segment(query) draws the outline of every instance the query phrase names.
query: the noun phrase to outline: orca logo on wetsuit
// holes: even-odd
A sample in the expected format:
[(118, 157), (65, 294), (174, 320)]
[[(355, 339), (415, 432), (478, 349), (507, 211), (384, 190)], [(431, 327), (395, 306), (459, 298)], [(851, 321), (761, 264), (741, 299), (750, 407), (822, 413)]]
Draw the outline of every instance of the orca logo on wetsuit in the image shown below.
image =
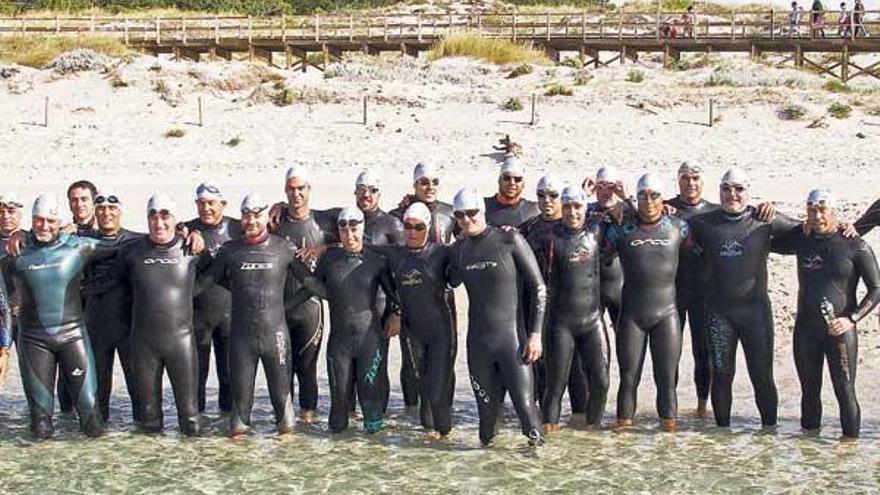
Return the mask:
[(419, 285), (423, 283), (422, 274), (416, 269), (411, 269), (410, 271), (400, 276), (401, 280), (400, 284), (403, 286), (410, 286)]
[(802, 267), (807, 270), (813, 270), (811, 271), (821, 270), (823, 266), (823, 260), (821, 255), (815, 254), (817, 255), (807, 256), (802, 260)]
[(743, 245), (735, 240), (730, 240), (723, 244), (720, 250), (719, 255), (724, 258), (731, 258), (738, 257), (743, 255)]
[(146, 265), (160, 264), (163, 265), (175, 265), (180, 263), (180, 259), (166, 258), (145, 258), (142, 262)]
[(257, 270), (267, 270), (272, 269), (274, 263), (268, 262), (262, 262), (264, 263), (256, 262), (242, 262), (240, 270), (244, 271)]
[(487, 390), (480, 385), (477, 381), (473, 375), (469, 375), (472, 388), (482, 401), (487, 404), (490, 402), (491, 398)]
[(467, 271), (481, 270), (485, 270), (491, 268), (496, 268), (498, 265), (498, 263), (494, 261), (481, 261), (473, 263), (466, 266), (465, 269)]
[(44, 270), (59, 267), (63, 264), (59, 262), (60, 263), (54, 263), (36, 264), (27, 266), (27, 270), (34, 271)]
[(630, 241), (630, 245), (634, 247), (639, 247), (644, 245), (657, 246), (669, 246), (671, 243), (671, 241), (667, 239), (635, 239)]

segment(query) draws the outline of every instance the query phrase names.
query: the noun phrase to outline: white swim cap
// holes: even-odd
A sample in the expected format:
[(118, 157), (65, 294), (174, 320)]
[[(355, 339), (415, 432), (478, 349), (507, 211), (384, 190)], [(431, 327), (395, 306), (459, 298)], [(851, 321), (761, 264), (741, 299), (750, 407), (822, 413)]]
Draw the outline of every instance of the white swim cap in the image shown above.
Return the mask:
[(427, 206), (421, 202), (413, 202), (407, 209), (404, 214), (404, 220), (409, 219), (414, 219), (420, 221), (426, 225), (430, 225), (432, 220), (431, 213)]
[(702, 167), (698, 165), (692, 164), (688, 162), (683, 162), (680, 166), (677, 173), (678, 177), (686, 175), (701, 175), (703, 171)]
[(430, 179), (439, 177), (437, 171), (433, 165), (429, 164), (422, 163), (418, 163), (414, 168), (413, 173), (413, 182), (417, 182), (419, 180), (423, 178), (428, 178)]
[(38, 196), (34, 202), (32, 210), (32, 216), (50, 219), (59, 219), (60, 217), (58, 200), (55, 196), (47, 193), (43, 193)]
[(365, 187), (373, 186), (374, 187), (380, 187), (380, 182), (378, 174), (374, 170), (370, 169), (364, 169), (357, 175), (355, 186), (358, 187), (364, 186)]
[(654, 192), (663, 193), (663, 187), (662, 183), (659, 178), (654, 175), (650, 173), (646, 173), (639, 178), (637, 185), (637, 193), (646, 190), (650, 190)]
[(223, 194), (219, 187), (210, 182), (202, 182), (196, 189), (196, 199), (199, 200), (205, 199), (206, 200), (212, 200), (225, 201)]
[(16, 193), (12, 191), (5, 191), (0, 194), (0, 205), (4, 205), (8, 207), (17, 208), (22, 208), (23, 206)]
[(269, 206), (265, 200), (257, 194), (248, 194), (243, 199), (240, 206), (240, 211), (243, 213), (250, 213), (248, 212), (260, 213), (266, 210)]
[(613, 183), (617, 182), (621, 179), (620, 175), (618, 171), (615, 167), (611, 166), (605, 166), (600, 168), (597, 172), (596, 177), (596, 182), (609, 182)]
[(286, 173), (286, 180), (290, 180), (294, 178), (298, 178), (302, 180), (306, 185), (310, 185), (310, 176), (308, 168), (304, 166), (300, 165), (294, 165), (289, 168)]
[(548, 173), (541, 177), (536, 187), (536, 191), (554, 191), (558, 192), (563, 185), (552, 173)]
[(339, 214), (337, 218), (337, 222), (348, 221), (355, 221), (359, 223), (364, 223), (364, 217), (363, 212), (358, 208), (349, 206), (342, 209)]
[(587, 197), (585, 193), (582, 188), (578, 187), (570, 186), (566, 186), (562, 192), (561, 198), (562, 204), (575, 203), (585, 205), (587, 204)]
[(484, 211), (485, 207), (485, 200), (480, 196), (474, 190), (465, 188), (467, 189), (462, 189), (454, 196), (453, 209), (454, 211), (477, 210)]
[(500, 174), (507, 174), (515, 176), (523, 176), (525, 172), (524, 166), (515, 158), (509, 156), (502, 164), (500, 168)]
[(736, 168), (731, 168), (723, 175), (720, 185), (739, 185), (748, 189), (750, 185), (749, 177), (747, 175), (743, 170)]
[(176, 210), (176, 204), (166, 193), (155, 193), (149, 200), (147, 206), (147, 216), (157, 212), (165, 211), (173, 215)]
[(826, 189), (815, 189), (810, 192), (808, 196), (806, 201), (807, 205), (819, 204), (823, 204), (829, 207), (835, 207), (835, 199), (829, 189)]

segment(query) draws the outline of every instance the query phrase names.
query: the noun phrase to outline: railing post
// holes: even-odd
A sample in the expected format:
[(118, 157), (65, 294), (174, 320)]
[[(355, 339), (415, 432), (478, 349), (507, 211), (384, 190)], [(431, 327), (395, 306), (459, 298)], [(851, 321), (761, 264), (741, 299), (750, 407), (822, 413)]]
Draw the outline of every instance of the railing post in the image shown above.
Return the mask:
[(479, 11), (477, 14), (477, 28), (478, 36), (482, 36), (482, 15)]
[(514, 43), (517, 39), (517, 15), (514, 11), (513, 16), (512, 35)]
[(547, 40), (548, 41), (550, 41), (551, 36), (550, 29), (550, 14), (548, 10), (546, 13), (546, 26), (547, 34), (546, 32)]
[(129, 32), (129, 22), (128, 17), (124, 18), (124, 33), (125, 45), (129, 45), (130, 41)]
[(771, 8), (770, 13), (770, 36), (771, 40), (775, 40), (775, 35), (774, 14), (774, 9)]
[(658, 9), (655, 31), (656, 35), (656, 39), (659, 41), (661, 37), (660, 35), (661, 27), (661, 18), (662, 14)]
[(248, 41), (249, 45), (251, 44), (253, 40), (252, 19), (251, 15), (247, 15), (248, 25)]
[(157, 45), (162, 43), (161, 42), (161, 19), (157, 17), (155, 22), (156, 24), (156, 41)]
[(92, 15), (90, 17), (90, 33), (94, 33), (95, 31), (95, 17), (96, 16)]
[(447, 35), (448, 35), (452, 34), (453, 30), (453, 15), (454, 14), (450, 13), (448, 18), (448, 22)]
[(417, 30), (418, 28), (417, 38), (420, 43), (422, 42), (422, 15), (420, 12), (418, 15), (418, 19)]
[(623, 25), (622, 12), (618, 12), (619, 19), (618, 20), (618, 39), (622, 41), (623, 31)]
[(735, 40), (735, 12), (731, 12), (731, 21), (730, 25), (731, 33), (731, 40)]
[(582, 40), (585, 41), (586, 39), (586, 10), (584, 10), (583, 12), (582, 10), (581, 20)]
[(854, 16), (855, 12), (854, 8), (850, 12), (849, 18), (850, 24), (850, 40), (853, 41), (855, 40), (855, 29)]
[(220, 24), (219, 17), (215, 15), (214, 18), (214, 38), (215, 44), (219, 44), (220, 38)]
[(315, 42), (319, 41), (320, 37), (320, 19), (319, 15), (316, 14), (314, 17), (315, 35)]
[(58, 14), (56, 14), (55, 19), (55, 24), (56, 34), (60, 33), (61, 30), (60, 19)]
[(185, 20), (182, 18), (181, 19), (182, 40), (182, 44), (187, 44), (187, 37), (186, 24)]
[(349, 15), (349, 41), (353, 41), (354, 37), (354, 26), (353, 15)]
[(384, 41), (388, 42), (388, 18), (386, 14), (383, 18), (383, 37)]

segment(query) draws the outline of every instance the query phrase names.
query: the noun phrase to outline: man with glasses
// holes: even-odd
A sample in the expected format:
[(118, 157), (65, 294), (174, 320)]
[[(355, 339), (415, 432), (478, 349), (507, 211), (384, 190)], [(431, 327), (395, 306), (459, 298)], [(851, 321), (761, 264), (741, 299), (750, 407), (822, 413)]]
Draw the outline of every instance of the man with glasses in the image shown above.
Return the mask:
[(656, 406), (663, 430), (671, 432), (677, 430), (677, 395), (676, 391), (679, 359), (681, 351), (681, 332), (675, 301), (675, 279), (681, 252), (693, 248), (687, 223), (683, 220), (665, 215), (662, 194), (663, 189), (660, 181), (649, 173), (639, 179), (637, 187), (637, 210), (634, 218), (625, 218), (622, 223), (609, 225), (605, 238), (605, 253), (619, 256), (624, 276), (621, 310), (617, 326), (616, 350), (620, 373), (620, 382), (617, 400), (617, 429), (624, 429), (632, 426), (636, 408), (637, 391), (641, 376), (646, 350), (650, 349), (657, 395)]
[[(807, 233), (798, 228), (787, 235), (773, 240), (773, 252), (797, 255), (798, 280), (800, 284), (793, 345), (795, 362), (802, 389), (801, 412), (801, 426), (808, 433), (817, 433), (821, 425), (822, 409), (821, 395), (823, 364), (827, 360), (833, 386), (839, 405), (844, 440), (854, 441), (860, 434), (860, 409), (856, 398), (855, 381), (858, 359), (857, 323), (869, 315), (880, 301), (880, 273), (872, 248), (860, 238), (845, 238), (839, 231), (834, 197), (828, 189), (817, 189), (810, 192), (807, 201)], [(862, 299), (856, 298), (860, 279), (868, 289)]]
[(706, 310), (706, 321), (712, 367), (711, 397), (714, 416), (718, 426), (729, 427), (737, 346), (741, 341), (763, 427), (774, 427), (777, 421), (778, 396), (773, 376), (774, 337), (771, 304), (767, 289), (767, 258), (773, 238), (801, 227), (799, 222), (777, 213), (772, 222), (761, 221), (755, 214), (755, 208), (749, 205), (750, 197), (749, 192), (750, 182), (746, 174), (738, 169), (730, 169), (723, 175), (720, 185), (720, 209), (691, 218), (691, 226), (695, 240), (700, 248), (707, 280), (713, 281), (705, 286)]
[[(338, 241), (336, 222), (340, 209), (316, 210), (309, 207), (312, 189), (309, 170), (302, 166), (292, 166), (286, 172), (284, 189), (288, 204), (275, 205), (270, 213), (270, 218), (277, 219), (270, 222), (270, 232), (285, 239), (302, 252), (312, 249), (322, 252), (329, 245)], [(286, 308), (286, 320), (290, 335), (294, 375), (291, 382), (291, 393), (295, 391), (294, 378), (299, 384), (300, 421), (309, 425), (317, 420), (318, 385), (317, 364), (323, 333), (323, 305), (317, 298), (311, 297), (298, 304)], [(288, 295), (298, 294), (302, 287), (298, 280), (289, 278), (287, 286)], [(314, 260), (308, 260), (309, 265), (314, 267)]]
[(215, 282), (231, 291), (232, 297), (229, 365), (231, 382), (232, 404), (230, 435), (235, 438), (250, 432), (257, 363), (262, 363), (279, 434), (291, 433), (294, 425), (293, 410), (290, 391), (292, 375), (289, 335), (284, 313), (285, 287), (289, 279), (294, 278), (296, 262), (294, 245), (268, 232), (268, 203), (258, 196), (252, 194), (246, 196), (241, 203), (241, 226), (244, 234), (240, 239), (229, 241), (220, 248), (209, 270), (209, 277)]
[(540, 213), (536, 203), (522, 198), (524, 187), (524, 168), (517, 159), (510, 157), (503, 162), (498, 179), (498, 192), (493, 196), (485, 198), (485, 216), (489, 225), (496, 226), (508, 225), (516, 227)]
[[(609, 369), (610, 355), (607, 330), (601, 323), (601, 312), (599, 285), (604, 227), (602, 223), (588, 220), (586, 195), (582, 189), (570, 186), (561, 191), (562, 219), (545, 238), (545, 276), (549, 291), (544, 360), (547, 368), (547, 385), (541, 402), (546, 434), (558, 430), (562, 396), (568, 383), (570, 397), (583, 394), (589, 386), (588, 399), (582, 398), (586, 403), (581, 411), (585, 413), (585, 422), (588, 428), (600, 428), (605, 407), (609, 385)], [(573, 382), (575, 367), (580, 368), (577, 374), (584, 382)], [(584, 392), (573, 391), (573, 387), (584, 387)], [(572, 414), (576, 413), (573, 399)]]
[[(85, 301), (85, 322), (88, 329), (94, 354), (97, 377), (97, 402), (103, 421), (108, 422), (115, 355), (118, 353), (130, 399), (134, 421), (139, 419), (134, 375), (133, 354), (129, 339), (131, 327), (131, 290), (119, 277), (117, 260), (114, 256), (95, 260), (86, 268), (82, 288)], [(94, 200), (97, 229), (87, 235), (92, 238), (100, 240), (103, 246), (120, 247), (144, 236), (122, 228), (122, 202), (117, 194), (111, 191), (99, 192)]]
[[(199, 411), (204, 412), (206, 405), (206, 385), (209, 373), (211, 350), (213, 344), (216, 372), (218, 383), (218, 404), (220, 412), (229, 412), (231, 408), (231, 398), (229, 368), (229, 340), (231, 320), (231, 297), (228, 290), (216, 284), (210, 284), (193, 300), (193, 322), (199, 357), (199, 372), (198, 395)], [(240, 238), (242, 234), (239, 221), (224, 215), (227, 202), (219, 187), (209, 182), (203, 182), (196, 188), (195, 199), (198, 217), (185, 223), (188, 230), (200, 232), (204, 238), (206, 251), (213, 255), (217, 253), (220, 247), (228, 241)]]
[[(519, 418), (522, 433), (528, 437), (530, 445), (542, 445), (541, 419), (534, 397), (534, 380), (531, 365), (540, 358), (542, 349), (542, 333), (546, 303), (546, 289), (535, 257), (525, 240), (518, 232), (500, 230), (487, 224), (485, 210), (486, 202), (471, 190), (463, 189), (456, 194), (454, 202), (455, 216), (464, 235), (452, 246), (451, 286), (465, 285), (469, 300), (469, 327), (467, 339), (468, 366), (479, 413), (479, 436), (483, 445), (490, 444), (496, 433), (496, 422), (505, 390), (509, 393)], [(526, 329), (520, 325), (522, 311), (519, 284), (521, 280), (530, 305)]]
[[(306, 288), (299, 299), (308, 298), (311, 293), (327, 300), (330, 308), (331, 329), (327, 347), (327, 365), (331, 393), (330, 432), (337, 433), (347, 430), (353, 398), (351, 383), (355, 384), (366, 431), (372, 434), (382, 429), (389, 390), (387, 367), (388, 338), (398, 335), (400, 324), (399, 308), (388, 260), (377, 251), (364, 246), (364, 214), (359, 208), (347, 207), (340, 211), (337, 224), (341, 247), (330, 246), (318, 262), (313, 274), (301, 267), (296, 275)], [(388, 318), (382, 331), (382, 314), (375, 305), (377, 291), (381, 289), (385, 293), (395, 314)], [(299, 301), (295, 300), (289, 303), (294, 305)]]
[(415, 202), (420, 202), (426, 205), (431, 213), (431, 222), (429, 226), (429, 237), (431, 242), (445, 244), (451, 244), (455, 239), (458, 229), (452, 210), (452, 205), (439, 200), (440, 177), (436, 167), (430, 164), (418, 163), (413, 169), (413, 193), (405, 196), (398, 207), (388, 213), (401, 220), (407, 208)]

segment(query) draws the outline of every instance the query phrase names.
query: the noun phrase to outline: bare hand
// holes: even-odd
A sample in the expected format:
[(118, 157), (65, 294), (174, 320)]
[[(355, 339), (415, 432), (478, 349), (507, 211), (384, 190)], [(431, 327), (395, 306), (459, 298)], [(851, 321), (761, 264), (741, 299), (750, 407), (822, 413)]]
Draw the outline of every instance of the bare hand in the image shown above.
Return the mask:
[(77, 226), (73, 223), (68, 223), (64, 225), (60, 228), (61, 232), (73, 235), (77, 233)]
[(596, 183), (594, 179), (588, 178), (583, 181), (582, 185), (582, 189), (589, 195), (593, 195), (595, 192)]
[(775, 217), (776, 212), (775, 205), (771, 202), (765, 202), (758, 205), (754, 214), (754, 217), (761, 221), (766, 222), (771, 222)]
[(305, 247), (298, 250), (296, 256), (307, 265), (314, 265), (318, 260), (326, 251), (328, 246), (326, 245), (318, 245), (320, 246)]
[(276, 203), (270, 208), (269, 213), (269, 223), (268, 227), (270, 231), (274, 231), (280, 225), (281, 217), (285, 204), (283, 203)]
[(625, 201), (627, 199), (627, 195), (625, 187), (622, 181), (615, 182), (613, 191), (615, 195), (616, 195), (621, 199)]
[(8, 370), (8, 364), (10, 351), (9, 348), (0, 348), (0, 387), (1, 389), (6, 378)]
[(387, 338), (395, 337), (399, 335), (401, 326), (401, 316), (396, 314), (392, 314), (386, 321), (385, 329)]
[(844, 238), (853, 238), (859, 236), (853, 224), (846, 222), (841, 222), (838, 224), (838, 228)]
[(17, 231), (12, 234), (7, 242), (6, 249), (7, 254), (16, 257), (20, 255), (22, 248), (25, 244), (26, 236), (23, 231)]
[(851, 318), (847, 317), (841, 317), (833, 320), (830, 324), (828, 330), (829, 335), (834, 336), (839, 336), (855, 328), (855, 324)]
[(205, 251), (206, 246), (204, 239), (202, 235), (198, 230), (194, 230), (188, 234), (185, 238), (185, 245), (193, 254), (198, 255)]
[(663, 210), (663, 214), (667, 216), (675, 216), (677, 212), (677, 208), (667, 203), (664, 203)]
[(624, 202), (619, 202), (607, 211), (607, 217), (609, 221), (616, 224), (620, 224), (622, 222), (624, 215)]
[(542, 342), (540, 333), (532, 333), (529, 337), (522, 356), (524, 360), (527, 364), (531, 364), (537, 361), (542, 356)]

